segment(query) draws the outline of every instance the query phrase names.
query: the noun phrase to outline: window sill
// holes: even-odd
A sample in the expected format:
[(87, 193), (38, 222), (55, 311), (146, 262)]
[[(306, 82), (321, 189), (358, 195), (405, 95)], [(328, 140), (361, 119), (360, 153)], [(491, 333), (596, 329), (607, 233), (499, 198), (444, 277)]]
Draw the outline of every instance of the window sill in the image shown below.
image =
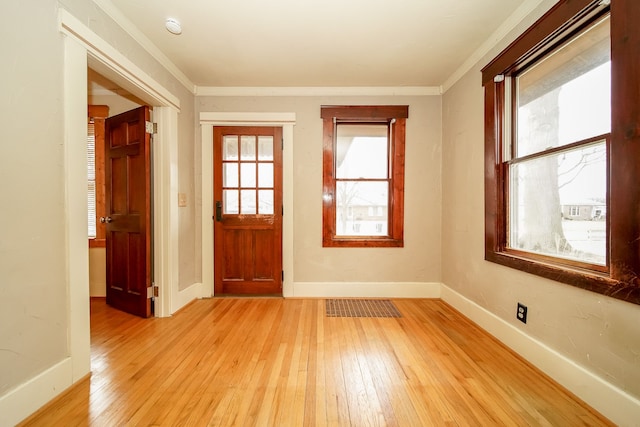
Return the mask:
[(89, 244), (89, 248), (105, 248), (106, 246), (106, 239), (89, 238), (88, 240)]
[(334, 238), (327, 239), (323, 241), (323, 247), (352, 247), (356, 248), (373, 247), (403, 247), (404, 245), (403, 240), (399, 239), (394, 239), (386, 237), (379, 238), (339, 237), (332, 237)]
[(597, 293), (636, 304), (640, 304), (640, 288), (637, 284), (629, 283), (611, 278), (609, 275), (595, 271), (590, 271), (562, 266), (546, 263), (503, 252), (497, 252), (489, 251), (485, 253), (485, 260), (528, 273)]

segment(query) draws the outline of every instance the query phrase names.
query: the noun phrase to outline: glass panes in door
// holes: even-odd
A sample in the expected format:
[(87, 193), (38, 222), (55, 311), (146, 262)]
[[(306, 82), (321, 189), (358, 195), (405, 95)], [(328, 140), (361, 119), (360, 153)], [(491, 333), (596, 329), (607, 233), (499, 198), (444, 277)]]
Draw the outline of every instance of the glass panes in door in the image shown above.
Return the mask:
[(272, 136), (238, 135), (224, 135), (223, 140), (222, 166), (223, 176), (223, 214), (264, 215), (274, 215), (274, 141)]

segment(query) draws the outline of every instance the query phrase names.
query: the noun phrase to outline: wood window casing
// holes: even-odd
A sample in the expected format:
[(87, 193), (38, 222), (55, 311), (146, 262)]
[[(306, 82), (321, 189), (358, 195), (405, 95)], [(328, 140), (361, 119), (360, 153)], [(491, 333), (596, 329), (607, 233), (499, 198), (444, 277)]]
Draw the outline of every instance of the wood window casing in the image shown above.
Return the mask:
[(89, 247), (106, 247), (106, 226), (98, 220), (100, 217), (105, 216), (105, 156), (105, 121), (109, 114), (109, 107), (105, 105), (88, 105), (88, 118), (94, 123), (95, 155), (95, 198), (96, 234), (95, 238), (89, 237)]
[[(591, 0), (561, 0), (481, 71), (485, 97), (485, 259), (503, 265), (640, 305), (640, 170), (638, 164), (640, 157), (640, 66), (637, 60), (640, 56), (640, 28), (634, 18), (640, 16), (640, 3), (635, 0), (617, 0), (608, 5), (604, 2)], [(607, 201), (608, 240), (607, 245), (608, 268), (602, 269), (558, 263), (556, 259), (522, 253), (507, 249), (508, 206), (508, 176), (502, 156), (505, 139), (505, 82), (495, 76), (512, 76), (580, 31), (600, 16), (610, 12), (611, 30), (611, 129), (607, 158), (608, 182)]]
[[(323, 247), (403, 247), (404, 197), (405, 130), (408, 113), (408, 106), (395, 106), (321, 106), (321, 117), (323, 121)], [(336, 123), (383, 123), (388, 124), (390, 131), (388, 164), (389, 170), (388, 180), (390, 184), (388, 203), (387, 236), (342, 236), (336, 234), (336, 174), (335, 139)]]

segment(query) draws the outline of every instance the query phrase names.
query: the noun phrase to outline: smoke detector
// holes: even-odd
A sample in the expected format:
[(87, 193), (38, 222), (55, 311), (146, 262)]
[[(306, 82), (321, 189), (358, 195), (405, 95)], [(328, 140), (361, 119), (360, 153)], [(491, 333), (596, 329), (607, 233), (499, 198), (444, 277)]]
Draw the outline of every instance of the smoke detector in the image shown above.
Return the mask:
[(176, 35), (180, 35), (182, 32), (182, 30), (180, 22), (173, 18), (168, 18), (165, 23), (166, 29), (171, 33)]

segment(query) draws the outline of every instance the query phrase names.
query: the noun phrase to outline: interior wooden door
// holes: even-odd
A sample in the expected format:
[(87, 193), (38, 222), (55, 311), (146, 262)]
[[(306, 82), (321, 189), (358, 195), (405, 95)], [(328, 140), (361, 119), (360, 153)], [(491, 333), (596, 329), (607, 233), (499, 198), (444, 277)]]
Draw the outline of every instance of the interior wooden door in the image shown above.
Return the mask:
[(282, 129), (275, 127), (214, 127), (214, 134), (214, 266), (214, 293), (219, 294), (282, 294)]
[(145, 131), (145, 125), (149, 118), (149, 108), (144, 106), (107, 119), (105, 123), (105, 191), (106, 195), (105, 208), (106, 216), (100, 219), (106, 223), (106, 299), (108, 304), (123, 311), (143, 317), (149, 317), (151, 313), (151, 300), (148, 290), (151, 286), (151, 204), (150, 199), (151, 173), (150, 135)]

